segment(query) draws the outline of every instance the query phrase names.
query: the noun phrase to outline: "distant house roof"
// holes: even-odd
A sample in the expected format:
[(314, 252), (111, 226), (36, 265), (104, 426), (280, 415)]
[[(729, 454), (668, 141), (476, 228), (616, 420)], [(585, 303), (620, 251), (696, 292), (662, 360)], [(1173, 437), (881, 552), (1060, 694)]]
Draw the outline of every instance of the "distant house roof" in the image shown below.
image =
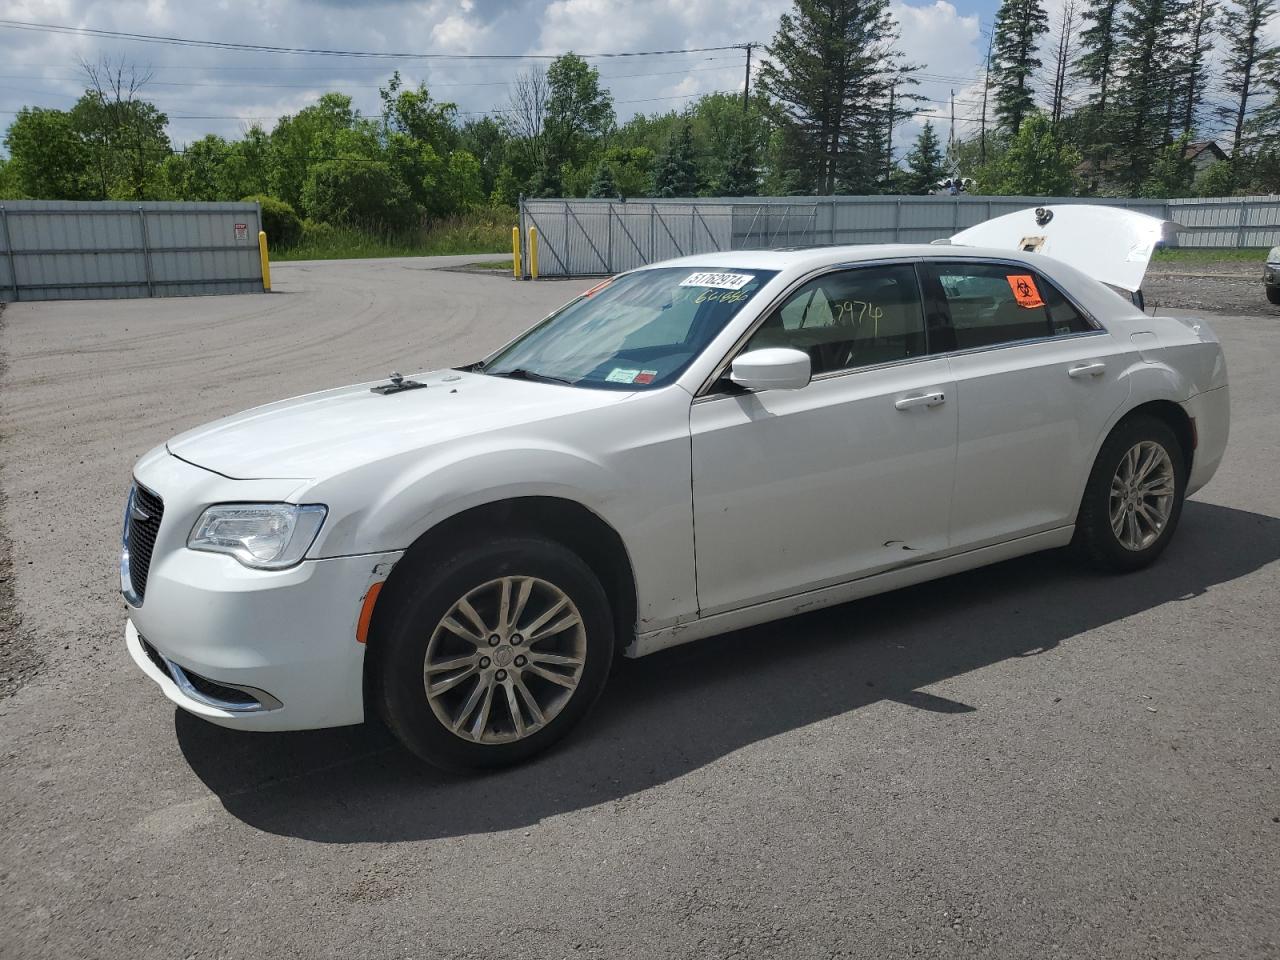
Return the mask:
[(1227, 160), (1227, 155), (1213, 140), (1189, 141), (1184, 152), (1184, 159), (1193, 160), (1201, 159), (1207, 150), (1209, 156), (1202, 159), (1207, 160)]

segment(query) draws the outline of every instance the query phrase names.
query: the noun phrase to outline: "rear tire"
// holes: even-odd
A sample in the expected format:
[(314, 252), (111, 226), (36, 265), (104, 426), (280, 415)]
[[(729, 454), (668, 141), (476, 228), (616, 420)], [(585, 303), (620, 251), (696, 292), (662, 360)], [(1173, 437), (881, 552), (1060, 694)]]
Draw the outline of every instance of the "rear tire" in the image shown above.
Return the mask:
[(1184, 451), (1176, 433), (1165, 421), (1146, 415), (1137, 415), (1121, 422), (1106, 439), (1097, 457), (1082, 499), (1073, 543), (1090, 564), (1107, 572), (1131, 572), (1151, 564), (1166, 548), (1178, 524), (1185, 494), (1187, 468)]
[(446, 769), (493, 768), (521, 762), (550, 747), (583, 718), (603, 691), (614, 656), (613, 620), (607, 596), (596, 576), (576, 554), (555, 542), (530, 536), (489, 540), (402, 572), (414, 580), (398, 584), (380, 631), (375, 700), (385, 723), (407, 748), (425, 761)]

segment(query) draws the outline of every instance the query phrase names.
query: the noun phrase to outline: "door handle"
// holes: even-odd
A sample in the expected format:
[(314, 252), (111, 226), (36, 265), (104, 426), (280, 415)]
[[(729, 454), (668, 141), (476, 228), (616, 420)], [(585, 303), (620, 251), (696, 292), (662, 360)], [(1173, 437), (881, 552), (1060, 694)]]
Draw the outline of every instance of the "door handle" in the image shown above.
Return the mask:
[(1101, 376), (1106, 370), (1106, 364), (1102, 362), (1093, 362), (1073, 367), (1068, 370), (1068, 375), (1073, 378), (1096, 377)]
[(941, 391), (932, 393), (922, 394), (904, 397), (895, 401), (895, 408), (899, 410), (907, 410), (918, 407), (932, 407), (937, 406), (945, 402), (945, 395)]

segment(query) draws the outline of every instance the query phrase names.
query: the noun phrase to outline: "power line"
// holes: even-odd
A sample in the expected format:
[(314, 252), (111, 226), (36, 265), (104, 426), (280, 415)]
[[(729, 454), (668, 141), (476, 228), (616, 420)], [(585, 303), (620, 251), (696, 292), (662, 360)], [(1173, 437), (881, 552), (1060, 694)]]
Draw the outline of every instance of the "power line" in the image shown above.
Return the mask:
[[(363, 59), (440, 60), (555, 60), (559, 55), (553, 54), (457, 54), (401, 53), (290, 47), (207, 40), (147, 34), (4, 19), (0, 19), (0, 28), (24, 30), (36, 32), (79, 35), (107, 39), (167, 45), (289, 55), (326, 56)], [(584, 58), (618, 58), (700, 53), (739, 49), (742, 45), (722, 45), (705, 47), (651, 51), (633, 51), (578, 54)]]
[[(256, 89), (292, 89), (313, 90), (324, 85), (336, 90), (347, 89), (382, 89), (386, 84), (317, 83), (305, 84), (243, 83), (218, 81), (204, 82), (153, 81), (146, 82), (145, 87), (217, 88), (236, 87)], [(671, 76), (681, 76), (695, 72), (724, 72), (732, 69), (736, 71), (736, 66), (691, 68), (685, 70), (642, 73), (599, 75), (599, 80), (609, 80)], [(509, 86), (513, 80), (497, 81), (465, 81), (434, 83), (427, 84), (430, 89), (464, 87)], [(34, 75), (0, 75), (0, 79), (32, 80), (50, 82), (83, 82), (83, 77), (42, 76)]]

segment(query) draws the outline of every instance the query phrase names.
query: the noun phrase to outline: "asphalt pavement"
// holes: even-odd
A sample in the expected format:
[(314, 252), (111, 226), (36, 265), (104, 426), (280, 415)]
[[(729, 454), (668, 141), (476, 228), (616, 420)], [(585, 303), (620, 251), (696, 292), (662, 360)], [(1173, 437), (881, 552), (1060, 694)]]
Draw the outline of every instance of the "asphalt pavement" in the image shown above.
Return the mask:
[(1175, 542), (1154, 568), (1116, 579), (1088, 573), (1063, 553), (1042, 555), (621, 663), (597, 712), (563, 747), (525, 767), (480, 777), (449, 776), (420, 766), (376, 726), (268, 736), (229, 732), (177, 712), (126, 656), (116, 568), (121, 510), (133, 460), (179, 430), (257, 403), (347, 382), (473, 360), (592, 281), (528, 282), (438, 270), (442, 260), (275, 264), (272, 295), (9, 305), (0, 320), (0, 537), (12, 540), (11, 570), (0, 572), (3, 667), (10, 691), (0, 707), (0, 958), (776, 957), (1247, 958), (1280, 957), (1280, 435), (1280, 320), (1263, 304), (1243, 315), (1209, 316), (1223, 340), (1232, 377), (1233, 437), (1219, 476), (1187, 505)]

